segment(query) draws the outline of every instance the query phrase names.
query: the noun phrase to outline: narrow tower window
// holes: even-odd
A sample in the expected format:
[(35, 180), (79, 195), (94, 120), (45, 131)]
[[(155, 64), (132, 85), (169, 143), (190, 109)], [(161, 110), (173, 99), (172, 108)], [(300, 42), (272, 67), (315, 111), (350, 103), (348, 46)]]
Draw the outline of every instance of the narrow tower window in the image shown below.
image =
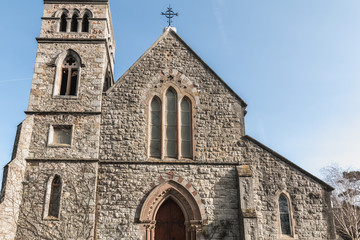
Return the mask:
[(152, 101), (151, 104), (151, 116), (150, 137), (150, 155), (151, 157), (160, 158), (161, 156), (161, 104), (159, 99), (155, 97)]
[(76, 14), (74, 14), (71, 21), (71, 32), (78, 32), (78, 15)]
[(85, 13), (84, 17), (83, 15), (82, 26), (82, 32), (89, 32), (89, 17), (87, 13)]
[(60, 32), (66, 32), (67, 30), (67, 21), (66, 17), (67, 17), (65, 13), (61, 15), (60, 26)]
[(184, 98), (181, 103), (181, 156), (187, 158), (191, 158), (192, 156), (192, 150), (191, 152), (192, 146), (191, 148), (192, 142), (192, 131), (191, 120), (192, 116), (191, 115), (191, 104), (189, 100), (190, 99)]
[(281, 194), (279, 198), (278, 204), (279, 204), (280, 225), (281, 229), (281, 233), (284, 235), (292, 235), (291, 227), (290, 214), (289, 207), (289, 203), (287, 197), (283, 194)]
[(169, 89), (166, 93), (165, 114), (165, 149), (166, 157), (175, 158), (176, 158), (178, 154), (177, 147), (178, 149), (177, 138), (177, 96), (174, 90), (173, 89)]
[(60, 176), (56, 175), (53, 180), (51, 186), (51, 192), (50, 196), (49, 209), (48, 216), (51, 217), (58, 218), (59, 216), (60, 207), (61, 193), (61, 180)]
[(69, 55), (65, 59), (62, 66), (61, 79), (60, 90), (59, 94), (62, 95), (66, 95), (75, 96), (77, 91), (77, 87), (79, 71), (79, 64), (73, 56)]

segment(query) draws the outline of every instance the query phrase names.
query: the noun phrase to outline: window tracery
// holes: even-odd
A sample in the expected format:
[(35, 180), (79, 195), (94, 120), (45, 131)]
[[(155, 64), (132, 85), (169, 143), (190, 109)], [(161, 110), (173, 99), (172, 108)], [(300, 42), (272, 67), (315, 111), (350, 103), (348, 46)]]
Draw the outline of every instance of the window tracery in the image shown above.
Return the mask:
[(192, 130), (192, 106), (191, 101), (188, 97), (179, 95), (174, 88), (170, 87), (164, 92), (163, 101), (157, 96), (153, 97), (150, 103), (149, 134), (149, 156), (156, 158), (185, 158), (190, 159), (193, 157)]
[(61, 78), (60, 90), (59, 95), (64, 95), (75, 96), (77, 92), (78, 79), (79, 73), (79, 69), (80, 65), (74, 56), (70, 55), (68, 55), (65, 59), (62, 65)]

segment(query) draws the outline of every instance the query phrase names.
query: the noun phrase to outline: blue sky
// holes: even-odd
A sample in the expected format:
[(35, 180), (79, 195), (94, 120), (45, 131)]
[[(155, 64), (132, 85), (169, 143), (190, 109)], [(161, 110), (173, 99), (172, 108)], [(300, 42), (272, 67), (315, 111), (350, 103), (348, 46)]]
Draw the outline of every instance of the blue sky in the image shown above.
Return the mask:
[[(179, 35), (248, 103), (246, 121), (246, 129), (248, 134), (310, 172), (320, 177), (319, 170), (323, 167), (335, 163), (343, 167), (360, 168), (360, 4), (359, 0), (270, 0), (158, 0), (154, 1), (142, 0), (123, 1), (110, 0), (117, 48), (116, 57), (115, 78), (118, 79), (152, 44), (162, 33), (162, 29), (168, 24), (160, 12), (165, 10), (169, 3), (181, 14), (173, 21)], [(1, 33), (0, 46), (1, 58), (0, 93), (0, 164), (1, 168), (10, 160), (16, 127), (25, 117), (29, 95), (37, 45), (35, 39), (39, 34), (43, 5), (43, 1), (18, 0), (1, 3), (4, 10), (0, 16)]]

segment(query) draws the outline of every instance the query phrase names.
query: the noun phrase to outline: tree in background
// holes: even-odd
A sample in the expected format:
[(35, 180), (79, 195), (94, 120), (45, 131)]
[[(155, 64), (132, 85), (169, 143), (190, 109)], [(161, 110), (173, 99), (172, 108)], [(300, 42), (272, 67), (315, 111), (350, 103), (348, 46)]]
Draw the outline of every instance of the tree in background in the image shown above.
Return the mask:
[(335, 166), (331, 166), (323, 169), (324, 176), (326, 181), (335, 188), (332, 194), (332, 200), (334, 216), (337, 233), (346, 240), (360, 240), (360, 171), (353, 171), (341, 169), (340, 167)]

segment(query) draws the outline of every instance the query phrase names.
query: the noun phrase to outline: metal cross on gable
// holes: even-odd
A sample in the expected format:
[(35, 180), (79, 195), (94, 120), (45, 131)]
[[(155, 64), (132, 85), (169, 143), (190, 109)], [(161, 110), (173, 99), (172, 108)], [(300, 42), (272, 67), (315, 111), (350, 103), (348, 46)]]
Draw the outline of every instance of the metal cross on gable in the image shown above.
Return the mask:
[(179, 16), (179, 14), (174, 12), (171, 7), (169, 4), (168, 10), (165, 12), (160, 13), (165, 16), (166, 16), (167, 19), (168, 17), (168, 24), (169, 24), (168, 26), (170, 27), (172, 22), (172, 18), (175, 16)]

